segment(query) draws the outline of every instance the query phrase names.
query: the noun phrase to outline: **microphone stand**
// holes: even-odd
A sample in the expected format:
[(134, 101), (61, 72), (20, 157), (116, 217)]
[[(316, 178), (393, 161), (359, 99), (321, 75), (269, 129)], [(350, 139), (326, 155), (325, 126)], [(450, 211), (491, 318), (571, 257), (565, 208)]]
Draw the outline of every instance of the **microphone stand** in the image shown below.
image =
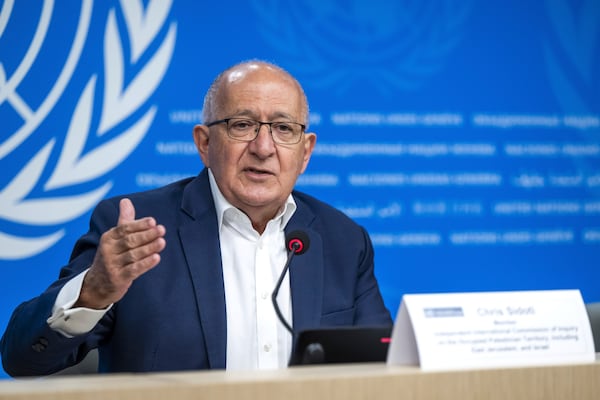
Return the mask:
[(293, 337), (293, 331), (291, 327), (282, 314), (277, 302), (276, 298), (284, 278), (291, 262), (297, 251), (300, 249), (301, 245), (298, 243), (292, 243), (291, 248), (288, 254), (288, 258), (286, 263), (280, 275), (277, 283), (271, 297), (274, 308), (277, 315), (279, 319), (285, 327), (290, 333)]

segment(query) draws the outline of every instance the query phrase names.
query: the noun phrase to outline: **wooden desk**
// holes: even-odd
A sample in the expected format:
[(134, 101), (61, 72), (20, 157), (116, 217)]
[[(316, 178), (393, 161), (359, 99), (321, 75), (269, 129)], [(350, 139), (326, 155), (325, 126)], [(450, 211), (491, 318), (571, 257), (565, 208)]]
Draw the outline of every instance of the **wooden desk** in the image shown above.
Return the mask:
[(237, 400), (254, 399), (258, 400), (369, 399), (383, 400), (388, 399), (416, 400), (427, 399), (470, 399), (551, 400), (600, 399), (600, 361), (591, 364), (440, 372), (423, 372), (415, 367), (392, 367), (378, 363), (329, 366), (297, 367), (285, 370), (252, 372), (234, 372), (214, 371), (146, 374), (120, 374), (54, 377), (39, 379), (1, 380), (0, 385), (0, 399), (38, 399), (48, 400), (101, 399), (138, 400), (168, 399), (179, 400), (200, 399)]

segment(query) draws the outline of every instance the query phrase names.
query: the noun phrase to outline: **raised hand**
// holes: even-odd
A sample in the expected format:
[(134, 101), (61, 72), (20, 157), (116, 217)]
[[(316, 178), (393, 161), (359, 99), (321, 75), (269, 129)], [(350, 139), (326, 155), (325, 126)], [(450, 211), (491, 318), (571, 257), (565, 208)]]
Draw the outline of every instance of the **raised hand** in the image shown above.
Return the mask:
[(102, 309), (119, 300), (123, 297), (135, 279), (157, 265), (160, 261), (160, 252), (166, 247), (165, 234), (165, 227), (157, 224), (154, 218), (148, 217), (136, 220), (134, 207), (130, 199), (122, 199), (119, 205), (120, 211), (117, 225), (102, 235), (93, 263), (85, 277), (79, 299), (73, 307), (84, 307), (98, 309)]

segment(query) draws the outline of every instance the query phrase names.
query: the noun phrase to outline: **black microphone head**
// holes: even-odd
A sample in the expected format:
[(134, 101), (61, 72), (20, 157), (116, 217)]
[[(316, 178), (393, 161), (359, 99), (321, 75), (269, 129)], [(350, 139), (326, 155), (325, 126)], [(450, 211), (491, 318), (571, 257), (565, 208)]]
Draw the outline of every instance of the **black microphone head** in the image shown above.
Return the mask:
[(310, 242), (309, 236), (303, 231), (295, 230), (286, 235), (286, 246), (289, 251), (293, 251), (297, 255), (303, 254), (309, 248)]

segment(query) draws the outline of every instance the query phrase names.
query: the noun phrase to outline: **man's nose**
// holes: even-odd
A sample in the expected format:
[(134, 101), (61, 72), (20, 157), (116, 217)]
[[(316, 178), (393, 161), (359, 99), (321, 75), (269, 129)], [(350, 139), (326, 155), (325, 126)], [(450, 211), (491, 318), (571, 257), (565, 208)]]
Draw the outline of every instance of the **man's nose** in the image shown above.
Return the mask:
[(272, 154), (275, 150), (275, 144), (272, 137), (271, 130), (271, 126), (267, 124), (259, 124), (258, 131), (255, 140), (251, 142), (249, 146), (254, 153), (261, 155), (268, 155)]

